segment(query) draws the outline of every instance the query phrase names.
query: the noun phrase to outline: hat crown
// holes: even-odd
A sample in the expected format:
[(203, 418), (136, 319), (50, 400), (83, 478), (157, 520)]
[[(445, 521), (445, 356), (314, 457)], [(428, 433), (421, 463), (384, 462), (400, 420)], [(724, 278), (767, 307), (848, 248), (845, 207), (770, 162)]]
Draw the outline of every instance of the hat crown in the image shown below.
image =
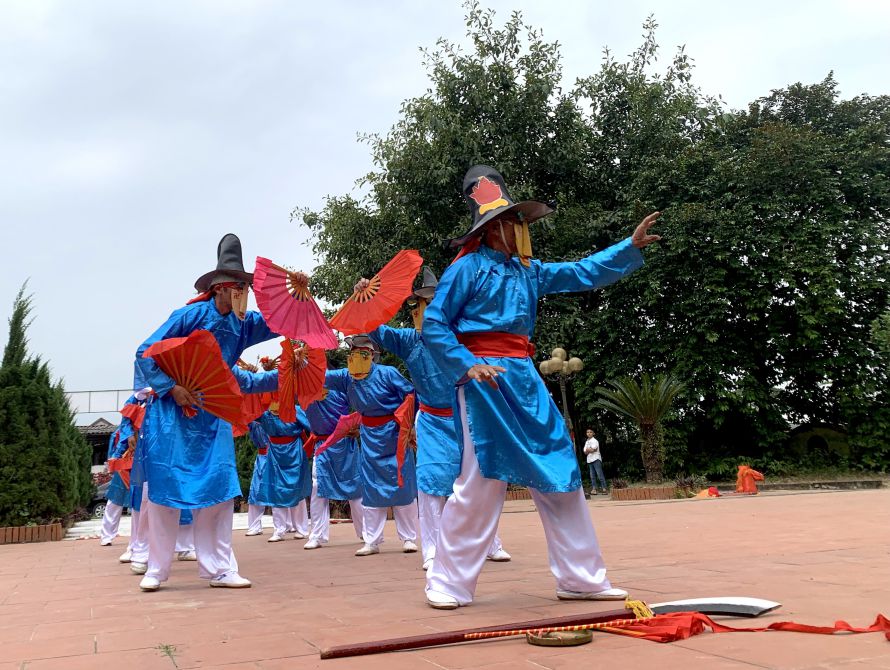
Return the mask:
[(222, 237), (218, 245), (217, 255), (218, 257), (217, 270), (236, 270), (244, 273), (241, 242), (239, 238), (235, 234), (229, 233)]
[(508, 191), (503, 177), (495, 168), (484, 165), (476, 165), (469, 170), (464, 179), (463, 190), (467, 203), (475, 217), (483, 215), (487, 212), (498, 208), (512, 205), (513, 201)]

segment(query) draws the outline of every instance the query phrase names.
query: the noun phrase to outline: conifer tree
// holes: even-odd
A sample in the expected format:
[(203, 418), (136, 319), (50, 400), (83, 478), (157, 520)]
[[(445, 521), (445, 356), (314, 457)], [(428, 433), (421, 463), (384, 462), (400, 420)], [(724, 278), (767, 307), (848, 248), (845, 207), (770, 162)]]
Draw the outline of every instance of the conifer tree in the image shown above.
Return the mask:
[(17, 294), (9, 322), (9, 337), (0, 366), (0, 482), (0, 526), (12, 526), (51, 522), (62, 518), (89, 502), (92, 491), (90, 471), (91, 449), (74, 424), (74, 414), (70, 407), (61, 382), (53, 383), (48, 365), (38, 356), (29, 357), (27, 350), (27, 330), (32, 309), (32, 296), (25, 295), (26, 283)]

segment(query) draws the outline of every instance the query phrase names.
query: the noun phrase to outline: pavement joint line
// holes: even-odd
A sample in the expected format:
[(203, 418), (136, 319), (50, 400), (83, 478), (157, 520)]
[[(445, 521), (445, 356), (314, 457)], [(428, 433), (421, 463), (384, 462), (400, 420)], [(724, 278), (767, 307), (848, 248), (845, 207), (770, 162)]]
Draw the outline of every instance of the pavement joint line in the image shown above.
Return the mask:
[(720, 654), (708, 651), (704, 651), (693, 646), (688, 645), (681, 642), (675, 642), (670, 645), (674, 646), (698, 653), (705, 654), (709, 656), (747, 665), (758, 668), (763, 668), (767, 670), (772, 670), (773, 666), (764, 665), (757, 663)]

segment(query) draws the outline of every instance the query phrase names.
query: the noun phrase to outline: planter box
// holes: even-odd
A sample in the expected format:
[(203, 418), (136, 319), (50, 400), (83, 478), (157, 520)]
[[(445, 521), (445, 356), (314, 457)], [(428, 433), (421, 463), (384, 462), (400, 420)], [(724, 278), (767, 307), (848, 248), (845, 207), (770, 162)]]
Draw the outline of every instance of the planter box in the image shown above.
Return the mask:
[(659, 486), (632, 488), (616, 489), (611, 489), (611, 499), (616, 501), (665, 500), (675, 498), (677, 490), (675, 485), (666, 485), (664, 486)]
[(508, 490), (506, 494), (505, 500), (509, 501), (512, 500), (531, 500), (531, 494), (527, 488), (520, 488), (522, 489)]
[(60, 541), (63, 537), (63, 531), (61, 523), (44, 525), (12, 527), (4, 527), (0, 528), (0, 545), (5, 544), (38, 542), (53, 541)]

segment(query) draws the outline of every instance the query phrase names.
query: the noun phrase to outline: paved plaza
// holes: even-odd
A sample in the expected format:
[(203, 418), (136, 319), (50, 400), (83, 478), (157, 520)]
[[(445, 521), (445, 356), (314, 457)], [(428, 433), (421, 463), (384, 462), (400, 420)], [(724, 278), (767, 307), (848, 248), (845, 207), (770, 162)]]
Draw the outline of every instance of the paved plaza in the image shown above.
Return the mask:
[[(212, 589), (196, 577), (196, 563), (175, 563), (171, 580), (157, 593), (140, 593), (128, 566), (116, 562), (127, 541), (120, 537), (110, 549), (92, 539), (0, 547), (0, 670), (154, 669), (219, 668), (238, 670), (375, 668), (431, 670), (447, 668), (597, 670), (640, 668), (727, 670), (749, 668), (890, 668), (890, 642), (881, 634), (821, 636), (790, 633), (706, 634), (681, 642), (662, 644), (599, 633), (589, 645), (573, 648), (535, 648), (519, 638), (351, 659), (319, 661), (319, 649), (333, 645), (615, 608), (615, 603), (564, 603), (556, 600), (541, 524), (530, 502), (508, 502), (500, 524), (501, 537), (514, 558), (510, 564), (486, 564), (473, 605), (452, 612), (432, 610), (424, 603), (419, 554), (402, 554), (390, 521), (380, 555), (358, 558), (351, 524), (332, 525), (332, 544), (317, 551), (303, 551), (301, 540), (267, 544), (268, 534), (249, 538), (236, 530), (235, 548), (241, 571), (255, 586), (245, 590)], [(595, 498), (589, 503), (614, 584), (649, 602), (699, 596), (746, 595), (781, 601), (784, 607), (759, 622), (789, 620), (826, 626), (841, 618), (857, 626), (870, 625), (879, 611), (890, 616), (890, 489), (866, 491), (800, 493), (685, 501), (618, 503)], [(731, 625), (754, 625), (752, 620), (723, 620)]]

